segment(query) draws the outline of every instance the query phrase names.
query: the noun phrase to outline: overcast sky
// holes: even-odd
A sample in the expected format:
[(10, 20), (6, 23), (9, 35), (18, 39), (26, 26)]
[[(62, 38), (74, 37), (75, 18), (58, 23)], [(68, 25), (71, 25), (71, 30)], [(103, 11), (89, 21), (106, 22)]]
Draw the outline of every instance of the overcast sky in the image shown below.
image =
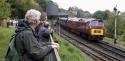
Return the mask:
[(55, 2), (59, 5), (60, 8), (68, 9), (70, 6), (78, 6), (76, 7), (80, 8), (85, 11), (90, 11), (88, 12), (93, 13), (98, 10), (104, 10), (109, 9), (107, 10), (113, 11), (113, 9), (116, 5), (117, 3), (117, 6), (118, 10), (122, 12), (125, 11), (125, 0), (51, 0)]

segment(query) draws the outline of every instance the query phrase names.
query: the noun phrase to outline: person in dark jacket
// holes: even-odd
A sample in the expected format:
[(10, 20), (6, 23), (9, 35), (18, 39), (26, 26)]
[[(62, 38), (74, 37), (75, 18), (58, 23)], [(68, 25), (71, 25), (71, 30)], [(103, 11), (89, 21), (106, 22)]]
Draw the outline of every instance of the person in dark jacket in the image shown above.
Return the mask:
[(49, 42), (50, 36), (50, 32), (48, 28), (49, 27), (49, 23), (47, 22), (43, 22), (43, 23), (40, 28), (38, 32), (39, 41), (42, 42)]
[[(48, 28), (49, 26), (49, 22), (48, 21), (44, 21), (41, 26), (40, 28), (39, 26), (39, 31), (36, 33), (38, 33), (39, 43), (43, 45), (47, 45), (52, 43), (50, 39), (50, 32)], [(44, 59), (44, 61), (49, 61), (49, 59), (51, 59), (53, 55), (53, 51), (54, 52), (53, 50), (51, 53), (46, 55)]]
[(15, 38), (16, 42), (15, 40), (15, 45), (17, 52), (19, 56), (19, 58), (20, 60), (18, 61), (43, 61), (44, 57), (45, 56), (50, 53), (53, 49), (54, 48), (59, 48), (59, 45), (56, 43), (54, 43), (46, 45), (40, 45), (38, 41), (37, 35), (35, 31), (35, 29), (38, 25), (40, 23), (40, 19), (41, 13), (38, 11), (34, 9), (31, 9), (27, 11), (25, 16), (25, 20), (27, 23), (26, 22), (27, 26), (28, 27), (20, 27), (15, 31), (18, 33), (19, 33)]

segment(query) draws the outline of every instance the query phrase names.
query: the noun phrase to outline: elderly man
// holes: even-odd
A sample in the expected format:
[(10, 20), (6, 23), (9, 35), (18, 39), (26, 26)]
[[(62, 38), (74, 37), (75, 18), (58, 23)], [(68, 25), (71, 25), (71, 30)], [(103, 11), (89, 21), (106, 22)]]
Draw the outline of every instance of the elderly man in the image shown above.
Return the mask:
[(43, 57), (50, 53), (53, 49), (54, 48), (59, 48), (59, 45), (57, 43), (53, 43), (48, 45), (43, 46), (39, 45), (36, 33), (35, 34), (35, 29), (38, 25), (40, 23), (40, 19), (41, 13), (38, 11), (34, 9), (29, 9), (31, 10), (28, 10), (25, 16), (25, 20), (27, 23), (27, 27), (20, 28), (15, 32), (19, 33), (15, 38), (16, 42), (15, 40), (15, 46), (18, 53), (19, 57), (20, 60), (18, 61), (41, 61), (45, 58)]

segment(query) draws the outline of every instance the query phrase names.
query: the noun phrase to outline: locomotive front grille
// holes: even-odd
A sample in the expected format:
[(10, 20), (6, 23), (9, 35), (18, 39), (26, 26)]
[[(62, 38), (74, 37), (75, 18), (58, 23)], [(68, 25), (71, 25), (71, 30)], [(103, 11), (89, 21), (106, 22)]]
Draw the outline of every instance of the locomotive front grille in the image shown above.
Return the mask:
[(91, 29), (91, 35), (103, 35), (103, 29)]

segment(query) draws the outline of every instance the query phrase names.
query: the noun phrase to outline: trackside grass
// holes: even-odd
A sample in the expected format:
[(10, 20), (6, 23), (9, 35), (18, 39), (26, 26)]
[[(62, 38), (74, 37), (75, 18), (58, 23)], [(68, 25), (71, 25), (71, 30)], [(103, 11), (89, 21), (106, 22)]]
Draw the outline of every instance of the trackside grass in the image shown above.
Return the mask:
[(12, 28), (6, 28), (0, 27), (0, 61), (4, 61), (4, 57), (6, 53), (7, 48), (11, 37), (14, 32), (14, 29)]
[(66, 40), (61, 37), (55, 33), (54, 34), (54, 40), (60, 44), (60, 51), (59, 49), (61, 60), (64, 61), (91, 61), (91, 60), (88, 56), (83, 53), (77, 48), (71, 44)]
[[(125, 48), (125, 41), (123, 40), (118, 39), (117, 41), (117, 45), (121, 46), (121, 47)], [(114, 39), (106, 37), (104, 37), (103, 41), (109, 42), (110, 43), (114, 43)]]

